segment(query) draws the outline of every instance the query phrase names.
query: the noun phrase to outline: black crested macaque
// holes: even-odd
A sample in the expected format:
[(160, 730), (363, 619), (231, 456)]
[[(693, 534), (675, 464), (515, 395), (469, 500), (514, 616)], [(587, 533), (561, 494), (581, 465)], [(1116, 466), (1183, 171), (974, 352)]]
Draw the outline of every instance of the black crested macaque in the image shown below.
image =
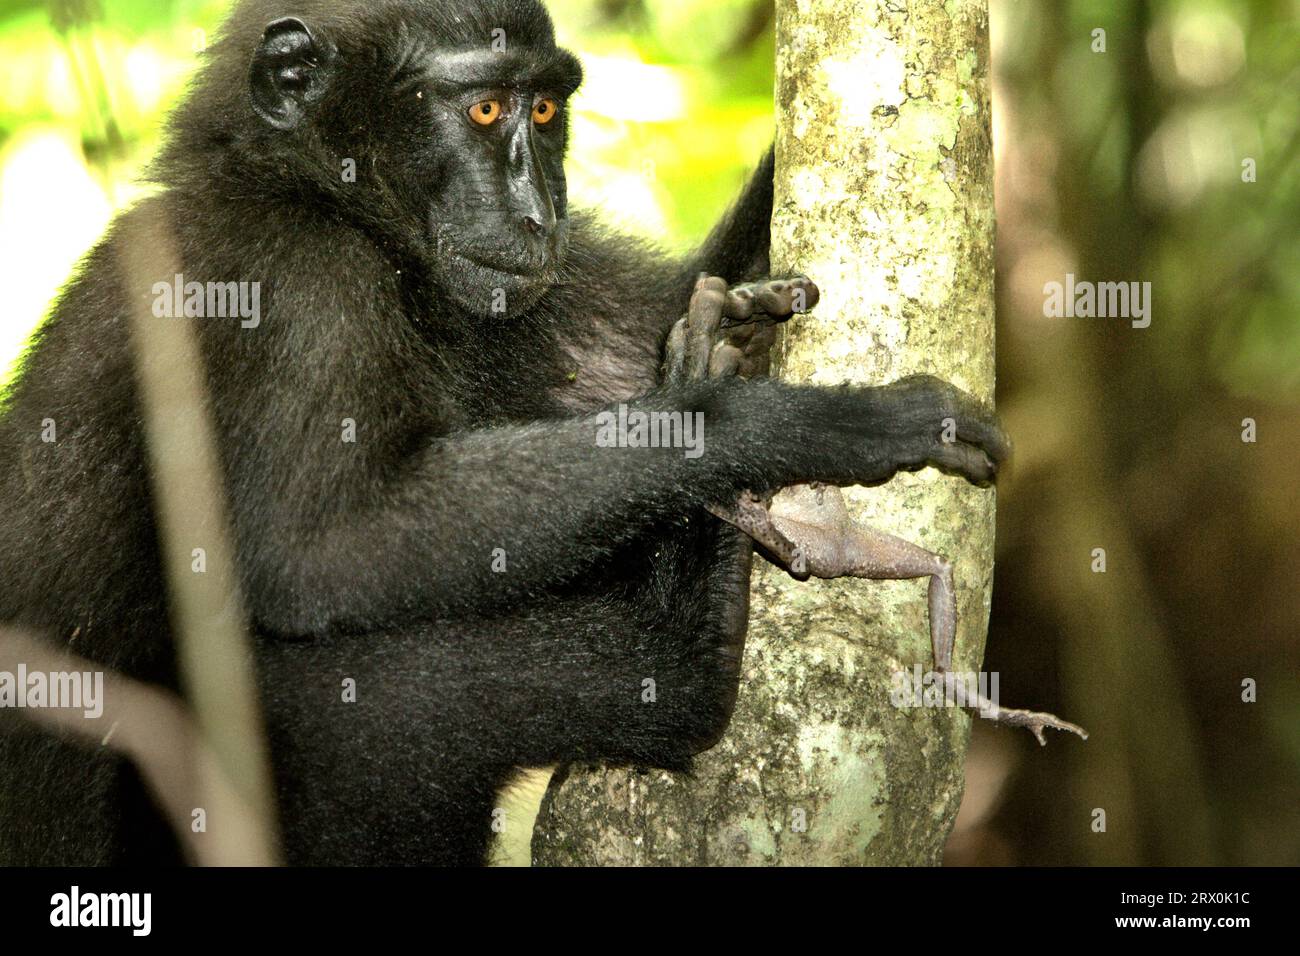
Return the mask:
[[(726, 288), (766, 274), (772, 157), (700, 250), (683, 261), (663, 256), (570, 210), (563, 165), (579, 62), (556, 45), (549, 15), (537, 0), (244, 0), (211, 48), (150, 175), (163, 189), (121, 217), (84, 261), (35, 339), (0, 412), (0, 625), (15, 625), (141, 681), (179, 686), (127, 317), (175, 278), (162, 260), (147, 283), (122, 272), (122, 248), (134, 220), (147, 215), (168, 225), (186, 283), (256, 288), (257, 317), (195, 318), (272, 752), (285, 859), (296, 864), (481, 863), (497, 790), (518, 768), (585, 759), (679, 769), (723, 734), (735, 699), (746, 621), (751, 539), (710, 514), (796, 483), (867, 484), (931, 465), (979, 483), (992, 482), (1007, 445), (993, 414), (954, 387), (927, 377), (874, 388), (817, 388), (744, 377), (764, 366), (764, 335), (723, 322), (726, 313), (789, 315), (814, 289), (805, 279)], [(179, 861), (180, 851), (129, 762), (110, 750), (41, 731), (6, 711), (0, 729), (0, 863), (99, 864)], [(707, 431), (702, 455), (689, 459), (679, 447), (598, 447), (601, 411), (702, 414)], [(640, 705), (641, 680), (653, 674), (659, 689), (656, 707)], [(357, 681), (357, 702), (340, 702), (342, 678)], [(956, 419), (959, 442), (940, 440), (945, 418)], [(693, 320), (668, 341), (688, 302)], [(344, 420), (355, 422), (355, 441), (341, 440)]]

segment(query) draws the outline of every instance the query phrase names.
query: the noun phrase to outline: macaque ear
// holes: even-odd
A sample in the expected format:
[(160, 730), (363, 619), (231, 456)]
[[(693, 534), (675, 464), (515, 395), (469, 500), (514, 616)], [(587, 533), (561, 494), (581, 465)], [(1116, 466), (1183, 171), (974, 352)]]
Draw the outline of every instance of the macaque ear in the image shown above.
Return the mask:
[(269, 126), (284, 130), (295, 128), (306, 115), (307, 106), (324, 92), (333, 58), (333, 49), (318, 40), (303, 21), (295, 17), (284, 17), (269, 24), (253, 57), (250, 74), (250, 90), (254, 110)]

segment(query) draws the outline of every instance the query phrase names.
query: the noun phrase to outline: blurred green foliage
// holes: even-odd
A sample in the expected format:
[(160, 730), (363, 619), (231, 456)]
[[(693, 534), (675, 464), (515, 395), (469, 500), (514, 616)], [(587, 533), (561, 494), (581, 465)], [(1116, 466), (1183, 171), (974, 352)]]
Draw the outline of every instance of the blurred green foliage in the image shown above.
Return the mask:
[[(997, 577), (985, 666), (1041, 689), (1059, 687), (1059, 709), (1095, 732), (1086, 745), (1025, 759), (987, 826), (970, 828), (970, 860), (1064, 864), (1292, 864), (1300, 861), (1300, 694), (1294, 677), (1300, 665), (1300, 517), (1294, 505), (1300, 490), (1300, 128), (1300, 4), (1293, 0), (994, 0), (991, 26), (999, 230), (997, 251), (999, 407), (1017, 441), (1017, 462), (1000, 484)], [(1081, 279), (1151, 282), (1151, 328), (1139, 331), (1096, 320), (1044, 320), (1043, 286), (1071, 272)], [(1275, 690), (1271, 700), (1247, 704), (1240, 695), (1247, 678)], [(1105, 575), (1091, 573), (1087, 555), (1104, 547), (1113, 562)], [(1111, 815), (1108, 833), (1093, 832), (1085, 822), (1096, 807)], [(1257, 442), (1242, 440), (1248, 421), (1261, 429)]]
[[(1048, 188), (1064, 189), (1059, 171), (1068, 168), (1089, 191), (1080, 200), (1131, 217), (1135, 227), (1158, 226), (1143, 253), (1144, 276), (1157, 288), (1169, 338), (1159, 353), (1160, 374), (1184, 377), (1211, 375), (1234, 392), (1293, 400), (1300, 397), (1300, 242), (1300, 110), (1300, 4), (1292, 0), (1157, 0), (1135, 3), (1095, 0), (1046, 5), (1036, 0), (1004, 0), (994, 4), (1005, 20), (994, 64), (1008, 86), (1024, 93), (1018, 110), (1032, 112), (1032, 123), (1049, 124), (1062, 151), (1042, 173), (1058, 177)], [(1106, 29), (1107, 53), (1097, 55), (1090, 40), (1095, 29)], [(1243, 162), (1253, 159), (1257, 182), (1243, 183)], [(1042, 222), (1058, 235), (1070, 231)]]

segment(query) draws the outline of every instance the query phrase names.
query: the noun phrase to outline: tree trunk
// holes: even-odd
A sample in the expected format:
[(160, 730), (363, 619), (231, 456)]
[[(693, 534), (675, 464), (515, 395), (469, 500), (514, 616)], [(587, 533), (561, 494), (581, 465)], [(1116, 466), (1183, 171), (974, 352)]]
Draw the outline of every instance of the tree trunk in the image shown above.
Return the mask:
[[(773, 274), (805, 273), (820, 283), (823, 300), (814, 315), (792, 321), (778, 349), (780, 375), (790, 381), (882, 383), (915, 372), (933, 372), (989, 400), (994, 385), (993, 210), (986, 0), (915, 0), (904, 5), (872, 0), (777, 0), (778, 157), (773, 242)], [(925, 581), (800, 583), (764, 563), (754, 574), (751, 626), (737, 711), (723, 742), (699, 758), (693, 777), (578, 767), (550, 787), (532, 840), (535, 863), (572, 865), (937, 864), (960, 803), (970, 722), (964, 711), (938, 708), (898, 709), (890, 703), (891, 676), (900, 669), (931, 668)], [(875, 488), (844, 492), (855, 517), (947, 556), (955, 562), (960, 610), (954, 669), (978, 671), (986, 631), (993, 564), (994, 495), (928, 469)]]

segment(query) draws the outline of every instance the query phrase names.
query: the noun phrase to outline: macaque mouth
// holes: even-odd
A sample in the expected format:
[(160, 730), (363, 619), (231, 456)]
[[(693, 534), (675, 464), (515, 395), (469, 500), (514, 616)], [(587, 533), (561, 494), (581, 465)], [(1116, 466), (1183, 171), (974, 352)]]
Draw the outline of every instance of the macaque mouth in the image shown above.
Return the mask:
[(525, 257), (511, 256), (495, 256), (478, 251), (452, 250), (451, 255), (475, 266), (516, 278), (530, 280), (543, 278), (554, 272), (554, 258), (550, 255)]
[(501, 243), (491, 246), (456, 243), (444, 235), (435, 241), (441, 253), (463, 264), (517, 279), (532, 281), (554, 279), (566, 243), (557, 235), (545, 243)]
[(451, 266), (453, 271), (489, 271), (489, 282), (522, 282), (526, 285), (552, 285), (556, 280), (568, 249), (568, 218), (562, 216), (547, 235), (529, 234), (520, 216), (518, 229), (510, 229), (513, 216), (494, 216), (487, 222), (464, 221), (430, 212), (428, 219), (428, 235), (434, 257)]

